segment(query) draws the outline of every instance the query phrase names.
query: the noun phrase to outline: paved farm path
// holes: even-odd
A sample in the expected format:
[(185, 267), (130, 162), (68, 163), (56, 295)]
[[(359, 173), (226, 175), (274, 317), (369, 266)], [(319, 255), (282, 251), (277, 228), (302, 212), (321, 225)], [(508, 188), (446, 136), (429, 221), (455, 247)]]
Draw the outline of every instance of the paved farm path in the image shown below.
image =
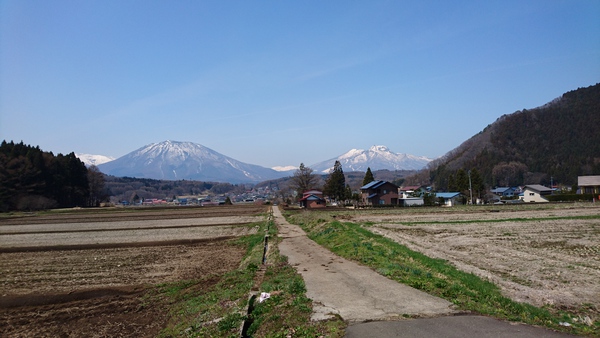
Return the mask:
[(345, 320), (351, 322), (360, 322), (372, 320), (383, 320), (397, 318), (403, 315), (414, 315), (427, 317), (452, 314), (454, 311), (450, 302), (391, 280), (366, 267), (338, 256), (309, 239), (306, 234), (299, 226), (288, 223), (282, 215), (278, 207), (273, 207), (275, 221), (279, 228), (279, 235), (282, 239), (279, 245), (279, 249), (282, 254), (288, 257), (288, 262), (297, 269), (304, 279), (307, 290), (307, 296), (313, 300), (314, 307), (313, 320), (326, 319), (333, 314), (338, 314)]
[[(555, 332), (542, 328), (515, 323), (511, 323), (481, 316), (452, 316), (457, 313), (450, 302), (396, 282), (380, 275), (369, 268), (339, 257), (308, 238), (305, 233), (299, 226), (288, 223), (282, 215), (278, 207), (273, 207), (273, 213), (281, 240), (279, 247), (280, 253), (288, 257), (288, 261), (302, 276), (306, 284), (307, 296), (313, 300), (313, 320), (323, 320), (337, 314), (350, 324), (346, 331), (346, 338), (373, 337), (407, 337), (418, 338), (445, 337), (449, 338), (476, 337), (494, 337), (521, 338), (544, 337), (573, 337), (567, 334)], [(407, 320), (402, 319), (404, 314), (424, 318)]]

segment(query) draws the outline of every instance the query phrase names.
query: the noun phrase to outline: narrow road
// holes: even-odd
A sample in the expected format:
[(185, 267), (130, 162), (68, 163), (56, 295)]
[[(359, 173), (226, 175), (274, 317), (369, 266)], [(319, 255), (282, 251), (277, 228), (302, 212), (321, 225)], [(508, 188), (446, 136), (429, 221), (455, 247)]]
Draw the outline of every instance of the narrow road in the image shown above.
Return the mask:
[(288, 262), (297, 269), (304, 279), (307, 290), (307, 296), (313, 300), (314, 307), (313, 320), (325, 319), (335, 314), (339, 315), (348, 322), (360, 322), (374, 320), (382, 320), (400, 318), (404, 315), (429, 317), (433, 316), (448, 315), (455, 312), (450, 302), (396, 282), (378, 274), (369, 268), (347, 260), (336, 255), (307, 238), (306, 234), (300, 227), (288, 223), (282, 215), (278, 207), (274, 207), (273, 212), (276, 223), (279, 229), (279, 235), (282, 239), (279, 245), (279, 249), (282, 254), (288, 257)]

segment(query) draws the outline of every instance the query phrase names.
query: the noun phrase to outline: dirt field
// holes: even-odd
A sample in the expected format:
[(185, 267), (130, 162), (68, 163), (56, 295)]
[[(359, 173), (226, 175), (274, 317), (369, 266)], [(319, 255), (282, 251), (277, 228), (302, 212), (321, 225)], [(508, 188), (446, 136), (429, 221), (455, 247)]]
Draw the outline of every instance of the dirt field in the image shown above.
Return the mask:
[(520, 207), (499, 207), (495, 209), (459, 208), (432, 213), (402, 213), (386, 212), (356, 214), (351, 219), (356, 222), (373, 222), (372, 230), (431, 257), (446, 259), (462, 270), (487, 278), (501, 287), (504, 294), (516, 300), (540, 306), (548, 304), (598, 319), (600, 307), (600, 239), (600, 207), (591, 204), (575, 206), (571, 204), (566, 206), (558, 205), (552, 208)]
[(82, 211), (41, 216), (5, 217), (0, 220), (0, 337), (154, 337), (166, 324), (167, 316), (163, 304), (145, 302), (145, 296), (152, 285), (180, 280), (205, 279), (198, 292), (212, 284), (210, 276), (222, 274), (238, 267), (245, 250), (228, 243), (228, 239), (256, 231), (249, 223), (265, 220), (259, 213), (266, 211), (265, 207), (245, 206), (241, 207), (185, 208), (138, 211), (94, 212)]

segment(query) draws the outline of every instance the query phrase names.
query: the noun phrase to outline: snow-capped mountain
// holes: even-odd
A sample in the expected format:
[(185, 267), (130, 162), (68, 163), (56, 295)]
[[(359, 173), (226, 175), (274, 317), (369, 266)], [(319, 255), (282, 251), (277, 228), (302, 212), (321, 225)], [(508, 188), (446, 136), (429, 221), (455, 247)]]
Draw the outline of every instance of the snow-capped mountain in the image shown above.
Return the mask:
[(344, 171), (366, 171), (369, 167), (373, 170), (421, 170), (432, 160), (426, 157), (400, 153), (395, 153), (391, 151), (385, 146), (379, 145), (375, 145), (367, 150), (359, 149), (353, 149), (344, 154), (332, 159), (309, 166), (316, 172), (328, 173), (333, 167), (336, 160), (340, 162)]
[(177, 180), (181, 179), (220, 182), (239, 183), (257, 182), (282, 177), (282, 173), (279, 173), (275, 170), (241, 162), (221, 154), (202, 145), (190, 142), (165, 141), (160, 143), (154, 143), (138, 149), (113, 161), (97, 166), (101, 171), (109, 175), (172, 180)]
[(93, 155), (89, 154), (75, 153), (75, 156), (81, 160), (87, 167), (94, 165), (98, 166), (98, 165), (109, 162), (115, 159), (114, 157), (110, 157), (102, 155)]

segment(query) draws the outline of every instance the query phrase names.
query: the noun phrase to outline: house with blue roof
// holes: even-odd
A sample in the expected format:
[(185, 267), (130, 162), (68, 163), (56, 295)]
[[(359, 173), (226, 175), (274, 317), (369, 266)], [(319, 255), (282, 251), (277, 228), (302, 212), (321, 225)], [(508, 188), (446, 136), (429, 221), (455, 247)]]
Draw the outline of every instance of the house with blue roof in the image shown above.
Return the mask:
[(463, 204), (463, 198), (460, 192), (441, 192), (435, 194), (436, 199), (440, 201), (444, 206), (448, 206), (451, 207), (451, 206)]
[(375, 180), (361, 187), (362, 203), (365, 205), (398, 205), (398, 186), (392, 183), (385, 181)]
[(517, 194), (520, 193), (516, 190), (518, 190), (518, 188), (512, 187), (498, 187), (493, 189), (490, 192), (500, 197), (514, 197), (516, 193)]

